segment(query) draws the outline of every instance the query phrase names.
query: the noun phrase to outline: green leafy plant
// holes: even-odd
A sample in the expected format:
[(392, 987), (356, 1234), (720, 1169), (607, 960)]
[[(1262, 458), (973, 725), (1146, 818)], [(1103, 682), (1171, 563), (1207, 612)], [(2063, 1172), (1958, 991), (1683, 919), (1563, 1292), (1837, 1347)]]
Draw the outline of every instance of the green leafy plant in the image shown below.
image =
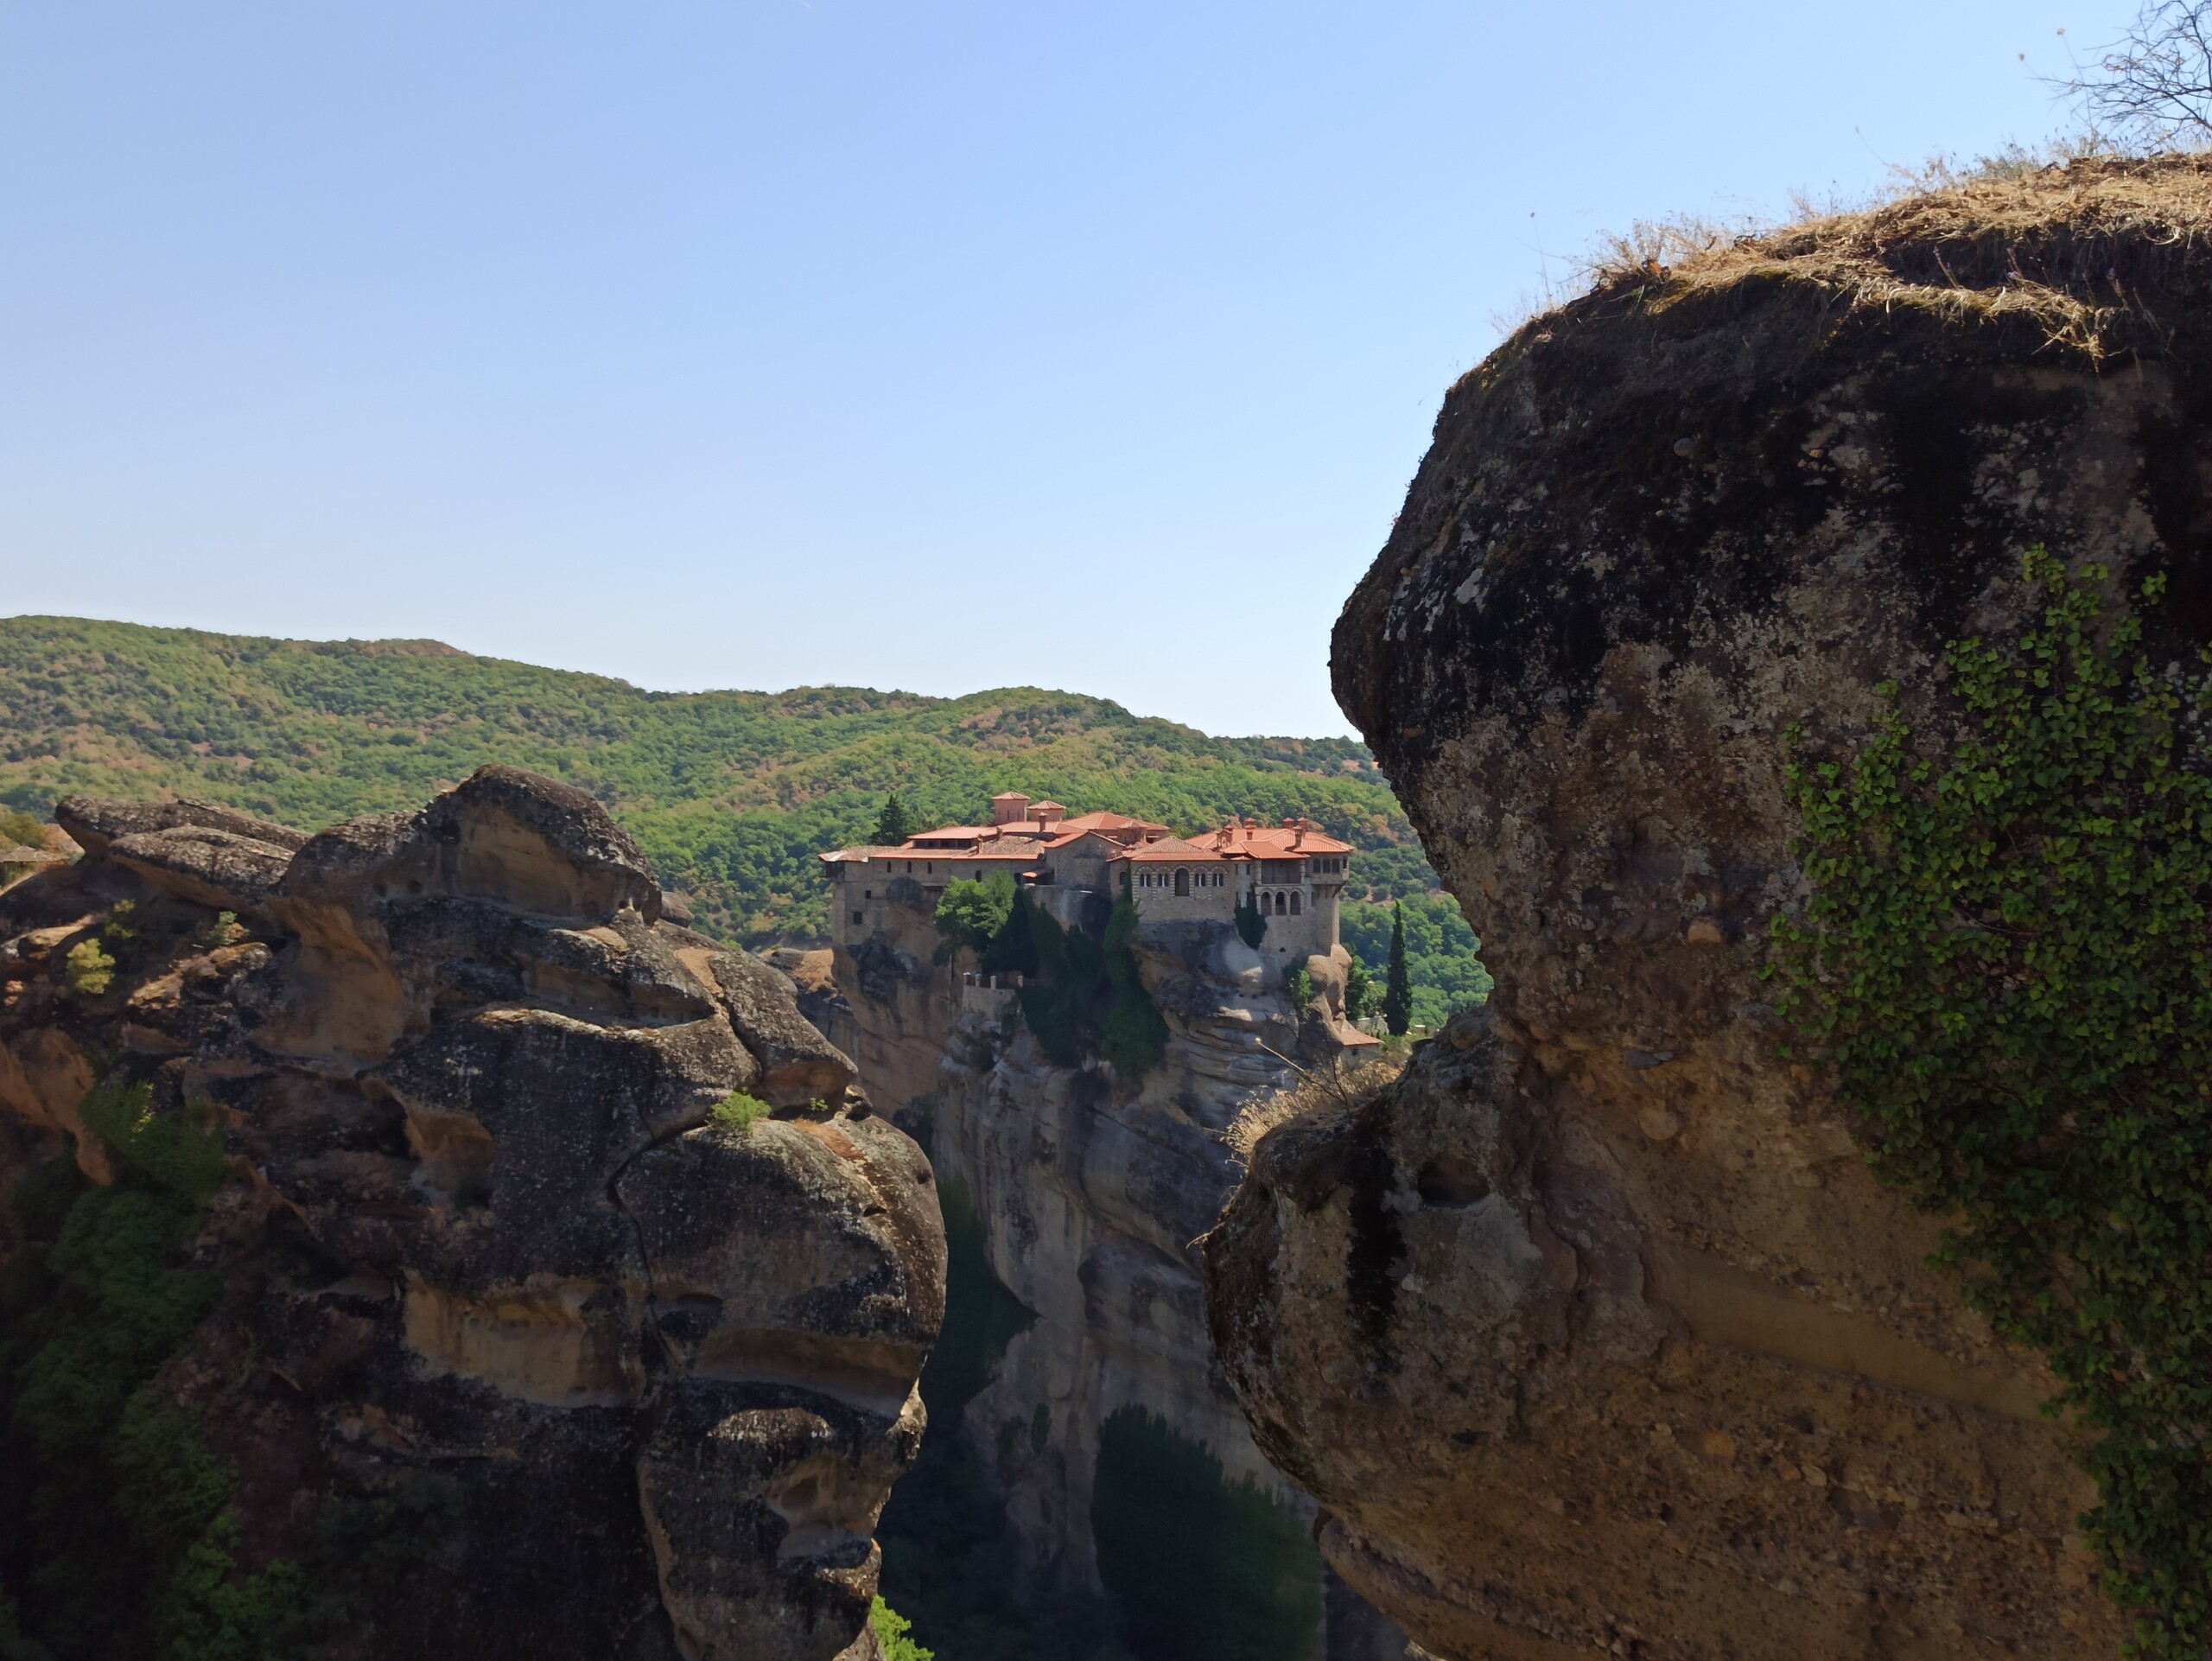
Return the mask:
[(995, 872), (980, 881), (957, 880), (948, 883), (931, 918), (940, 939), (933, 958), (938, 964), (950, 963), (963, 949), (980, 955), (1009, 923), (1015, 905), (1015, 883), (1009, 872)]
[(205, 950), (217, 950), (238, 944), (247, 938), (247, 932), (239, 923), (235, 913), (226, 910), (219, 913), (216, 920), (205, 930), (199, 939), (198, 944)]
[[(1812, 892), (1802, 919), (1777, 920), (1783, 1012), (1864, 1121), (1870, 1165), (1928, 1210), (1955, 1218), (1941, 1259), (1966, 1269), (1964, 1295), (2005, 1334), (2040, 1348), (2063, 1386), (2055, 1403), (2102, 1435), (2086, 1457), (2101, 1501), (2083, 1520), (2109, 1595), (2134, 1618), (2132, 1654), (2196, 1658), (2212, 1637), (2212, 785), (2200, 738), (2210, 699), (2203, 674), (2161, 673), (2143, 653), (2140, 614), (2104, 618), (2104, 568), (2085, 565), (2077, 581), (2039, 548), (2024, 560), (2039, 614), (2010, 648), (1968, 639), (1948, 649), (1962, 735), (1950, 748), (1919, 741), (1893, 703), (1855, 757), (1810, 762), (1793, 729), (1786, 786), (1803, 821), (1801, 855)], [(2141, 588), (2147, 606), (2164, 593), (2155, 576)]]
[(97, 939), (86, 939), (71, 948), (64, 959), (63, 993), (72, 999), (88, 1002), (104, 996), (111, 985), (117, 960), (105, 951)]
[(1285, 973), (1283, 980), (1284, 990), (1294, 1009), (1302, 1014), (1313, 1004), (1316, 995), (1315, 989), (1310, 972), (1303, 966), (1291, 968)]
[(889, 1608), (879, 1594), (874, 1601), (871, 1612), (871, 1623), (888, 1661), (934, 1661), (935, 1651), (922, 1646), (906, 1636), (912, 1624)]
[(741, 1136), (748, 1133), (753, 1125), (772, 1115), (773, 1109), (769, 1103), (742, 1091), (734, 1092), (709, 1110), (708, 1123), (712, 1128)]

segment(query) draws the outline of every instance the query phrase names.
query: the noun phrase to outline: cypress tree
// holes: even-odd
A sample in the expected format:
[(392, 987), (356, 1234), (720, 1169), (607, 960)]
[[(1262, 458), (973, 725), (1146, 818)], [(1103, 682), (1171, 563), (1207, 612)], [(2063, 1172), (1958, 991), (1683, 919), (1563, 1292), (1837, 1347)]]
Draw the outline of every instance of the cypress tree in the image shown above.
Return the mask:
[(894, 790), (887, 798), (870, 837), (869, 846), (894, 847), (902, 844), (914, 834), (909, 812), (900, 797)]
[(1412, 1009), (1410, 979), (1407, 959), (1402, 901), (1393, 902), (1394, 917), (1382, 1011), (1387, 1029), (1393, 1037), (1405, 1034), (1410, 1026)]

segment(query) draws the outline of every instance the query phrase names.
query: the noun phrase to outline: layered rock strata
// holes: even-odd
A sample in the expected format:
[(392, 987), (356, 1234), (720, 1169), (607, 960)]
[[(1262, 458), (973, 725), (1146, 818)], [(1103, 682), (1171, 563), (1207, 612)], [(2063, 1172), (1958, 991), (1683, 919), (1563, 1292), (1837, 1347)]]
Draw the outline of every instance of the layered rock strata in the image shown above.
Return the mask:
[(2021, 620), (2020, 554), (2031, 544), (2112, 567), (2115, 590), (2167, 572), (2160, 650), (2184, 661), (2212, 632), (2208, 255), (2212, 170), (2195, 162), (2088, 164), (1976, 186), (1606, 277), (1589, 296), (1527, 326), (1452, 390), (1393, 535), (1337, 626), (1335, 684), (1485, 945), (1497, 982), (1494, 1031), (1463, 1022), (1379, 1098), (1271, 1135), (1206, 1251), (1215, 1337), (1265, 1450), (1322, 1501), (1329, 1560), (1437, 1653), (1460, 1658), (1632, 1653), (1657, 1658), (2112, 1656), (2120, 1626), (2097, 1594), (2074, 1518), (2092, 1499), (2078, 1430), (2037, 1414), (2054, 1386), (2036, 1357), (1997, 1342), (1929, 1260), (1942, 1225), (1872, 1181), (1823, 1082), (1778, 1057), (1764, 943), (1803, 893), (1781, 775), (1790, 726), (1817, 757), (1864, 741), (1888, 680), (1920, 731), (1951, 731), (1942, 646)]
[[(56, 817), (88, 856), (0, 894), (0, 1089), (18, 1162), (67, 1142), (92, 1181), (112, 1181), (113, 1155), (82, 1122), (86, 1091), (146, 1085), (150, 1115), (221, 1125), (227, 1168), (194, 1258), (222, 1277), (223, 1306), (159, 1377), (163, 1397), (191, 1409), (237, 1475), (245, 1561), (316, 1562), (317, 1516), (435, 1484), (448, 1523), (408, 1566), (408, 1593), (317, 1642), (323, 1656), (613, 1656), (654, 1661), (815, 1661), (874, 1652), (865, 1629), (880, 1559), (873, 1524), (924, 1429), (916, 1378), (942, 1316), (944, 1241), (930, 1168), (914, 1142), (872, 1112), (847, 1060), (800, 1015), (785, 977), (663, 919), (661, 890), (637, 849), (588, 795), (512, 768), (486, 767), (420, 811), (348, 822), (311, 837), (201, 805), (63, 801)], [(710, 1124), (710, 1111), (742, 1091), (774, 1108), (749, 1127)], [(86, 941), (112, 961), (105, 985), (70, 969)]]

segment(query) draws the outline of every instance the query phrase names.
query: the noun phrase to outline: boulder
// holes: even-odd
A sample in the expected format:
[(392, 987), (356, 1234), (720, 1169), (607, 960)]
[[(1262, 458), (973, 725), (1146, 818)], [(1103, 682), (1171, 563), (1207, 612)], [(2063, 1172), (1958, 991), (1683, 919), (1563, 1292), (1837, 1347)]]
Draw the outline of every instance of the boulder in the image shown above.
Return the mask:
[(2097, 1594), (2075, 1520), (2092, 1498), (2082, 1429), (2037, 1413), (2055, 1386), (2037, 1357), (1997, 1340), (1931, 1258), (1943, 1226), (1867, 1173), (1846, 1114), (1817, 1075), (1780, 1057), (1764, 957), (1773, 920), (1804, 896), (1782, 773), (1790, 726), (1817, 755), (1849, 751), (1869, 734), (1887, 681), (1920, 731), (1951, 731), (1944, 643), (2012, 628), (2025, 614), (2020, 557), (2031, 544), (2112, 568), (2115, 589), (2167, 573), (2152, 649), (2183, 659), (2212, 633), (2212, 563), (2205, 560), (2212, 347), (2211, 164), (2094, 162), (1961, 188), (1603, 277), (1591, 295), (1529, 324), (1451, 390), (1389, 543), (1350, 600), (1334, 636), (1335, 685), (1478, 934), (1497, 980), (1491, 1031), (1454, 1024), (1388, 1092), (1268, 1135), (1206, 1250), (1213, 1333), (1262, 1448), (1321, 1500), (1329, 1561), (1427, 1648), (1447, 1658), (1637, 1653), (1694, 1658), (2114, 1655), (2122, 1622)]

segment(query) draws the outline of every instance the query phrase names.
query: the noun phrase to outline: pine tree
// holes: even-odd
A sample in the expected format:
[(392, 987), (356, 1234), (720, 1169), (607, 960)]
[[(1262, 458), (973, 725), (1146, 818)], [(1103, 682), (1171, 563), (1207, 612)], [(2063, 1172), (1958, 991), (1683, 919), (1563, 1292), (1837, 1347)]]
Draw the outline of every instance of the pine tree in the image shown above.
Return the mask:
[(1386, 1028), (1392, 1036), (1402, 1036), (1410, 1027), (1412, 1009), (1411, 985), (1406, 952), (1402, 901), (1393, 901), (1394, 918), (1382, 1009)]
[(894, 791), (887, 796), (870, 837), (869, 846), (894, 847), (901, 845), (914, 834), (909, 813), (900, 796)]

